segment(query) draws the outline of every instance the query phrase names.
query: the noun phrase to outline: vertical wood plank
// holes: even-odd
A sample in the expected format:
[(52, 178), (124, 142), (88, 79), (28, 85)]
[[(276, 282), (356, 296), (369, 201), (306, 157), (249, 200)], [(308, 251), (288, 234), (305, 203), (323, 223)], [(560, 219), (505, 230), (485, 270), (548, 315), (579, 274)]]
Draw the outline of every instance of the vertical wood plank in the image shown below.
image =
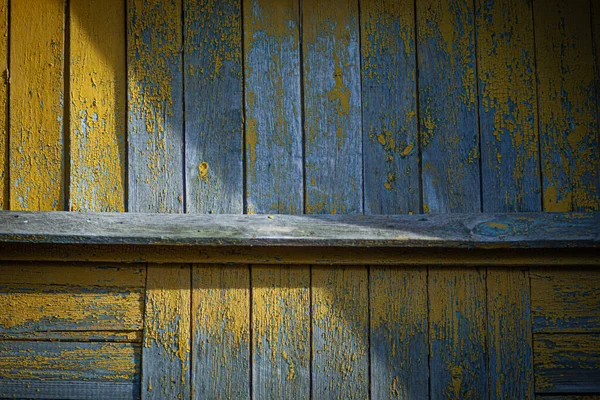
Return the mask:
[(146, 303), (144, 321), (144, 343), (142, 361), (142, 398), (151, 399), (179, 398), (186, 399), (190, 397), (190, 348), (191, 344), (190, 335), (190, 302), (191, 276), (189, 266), (181, 265), (149, 265), (147, 273)]
[(249, 268), (244, 266), (198, 265), (193, 267), (192, 316), (194, 323), (192, 365), (193, 399), (219, 399), (223, 398), (250, 399), (250, 275)]
[(541, 211), (541, 199), (539, 160), (534, 48), (532, 2), (517, 0), (477, 0), (477, 47), (482, 159), (483, 212)]
[(488, 343), (490, 383), (490, 399), (529, 399), (533, 398), (533, 373), (532, 336), (529, 275), (529, 271), (502, 267), (498, 268), (489, 267), (487, 273)]
[(427, 399), (429, 395), (428, 379), (429, 373), (428, 356), (427, 285), (427, 270), (407, 268), (379, 267), (372, 266), (370, 272), (370, 323), (371, 383), (373, 399)]
[(195, 213), (243, 213), (243, 158), (242, 139), (243, 135), (242, 84), (242, 59), (241, 0), (218, 1), (214, 0), (184, 0), (184, 34), (185, 124), (185, 154), (187, 211)]
[(369, 397), (369, 387), (368, 342), (369, 338), (368, 305), (368, 273), (366, 267), (352, 267), (337, 266), (333, 267), (312, 267), (312, 336), (313, 355), (312, 378), (312, 398), (364, 399)]
[(46, 211), (64, 210), (64, 159), (63, 155), (64, 79), (64, 46), (65, 4), (64, 0), (45, 0), (37, 2), (34, 8), (28, 0), (16, 0), (11, 2), (10, 87), (10, 209), (19, 210)]
[(363, 120), (364, 190), (365, 214), (394, 214), (420, 211), (420, 189), (418, 160), (416, 70), (414, 1), (404, 0), (400, 1), (386, 0), (369, 0), (361, 2), (362, 98)]
[(287, 398), (292, 399), (310, 399), (310, 269), (305, 266), (252, 266), (252, 312), (253, 352), (252, 357), (253, 379), (253, 397), (263, 399)]
[(92, 1), (88, 0), (70, 0), (70, 60), (71, 64), (70, 121), (70, 188), (69, 210), (90, 212), (113, 211), (125, 211), (126, 165), (125, 138), (126, 106), (126, 67), (125, 2), (121, 0)]
[(299, 21), (299, 0), (244, 0), (245, 15), (244, 26), (245, 70), (246, 141), (247, 179), (247, 199), (248, 213), (303, 213), (303, 181), (301, 103)]
[(592, 14), (591, 14), (593, 34), (594, 50), (594, 55), (596, 75), (596, 84), (597, 106), (598, 127), (600, 130), (600, 3), (593, 1), (590, 1), (592, 9)]
[(303, 4), (303, 46), (305, 133), (305, 160), (306, 188), (305, 211), (309, 214), (327, 213), (338, 214), (359, 214), (363, 212), (361, 97), (358, 10), (358, 2), (354, 0), (335, 1), (305, 0)]
[(479, 140), (478, 135), (475, 46), (474, 33), (474, 13), (472, 1), (464, 0), (416, 0), (417, 22), (417, 37), (419, 80), (420, 138), (422, 159), (423, 211), (428, 212), (480, 212)]
[(9, 136), (9, 119), (8, 110), (9, 98), (8, 94), (9, 86), (8, 44), (9, 38), (8, 21), (9, 17), (8, 10), (8, 0), (2, 0), (0, 3), (0, 72), (2, 75), (0, 78), (0, 210), (8, 209), (9, 205), (9, 158), (8, 140)]
[(486, 341), (486, 310), (485, 271), (477, 269), (443, 268), (432, 267), (429, 271), (428, 285), (429, 289), (430, 369), (430, 391), (432, 399), (488, 399), (488, 383)]
[(537, 68), (539, 83), (540, 135), (541, 139), (544, 211), (557, 212), (598, 210), (600, 206), (600, 149), (598, 139), (598, 121), (595, 84), (594, 53), (590, 12), (591, 3), (587, 0), (566, 1), (562, 0), (534, 2)]
[(133, 0), (128, 2), (128, 77), (129, 205), (129, 212), (180, 212), (184, 211), (183, 186), (183, 122), (182, 99), (182, 69), (181, 50), (182, 42), (181, 19), (181, 0)]

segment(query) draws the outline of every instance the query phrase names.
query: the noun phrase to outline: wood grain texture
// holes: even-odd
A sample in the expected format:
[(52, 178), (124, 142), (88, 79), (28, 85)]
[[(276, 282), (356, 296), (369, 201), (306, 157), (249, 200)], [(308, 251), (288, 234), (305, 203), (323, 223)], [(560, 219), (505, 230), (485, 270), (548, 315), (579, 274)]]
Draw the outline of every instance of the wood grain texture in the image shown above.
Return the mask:
[(253, 336), (252, 371), (253, 397), (265, 399), (289, 398), (294, 399), (310, 399), (310, 269), (306, 266), (252, 266), (252, 332)]
[(368, 297), (368, 272), (366, 267), (349, 267), (339, 266), (328, 268), (314, 266), (312, 270), (312, 303), (311, 320), (312, 328), (312, 398), (363, 399), (369, 397), (369, 366), (368, 361), (369, 341)]
[(531, 299), (533, 330), (537, 333), (600, 333), (600, 271), (581, 268), (566, 269), (537, 267), (531, 270)]
[(534, 394), (531, 313), (529, 270), (523, 269), (500, 267), (487, 267), (487, 333), (489, 361), (489, 377), (490, 399), (532, 399)]
[(480, 212), (479, 134), (477, 116), (477, 104), (474, 14), (472, 2), (461, 0), (417, 0), (416, 5), (417, 20), (418, 78), (420, 118), (420, 142), (422, 157), (423, 210), (427, 213)]
[(9, 18), (9, 0), (0, 1), (0, 73), (3, 75), (0, 78), (0, 210), (4, 210), (9, 208), (9, 201), (10, 195), (9, 186), (9, 121), (9, 83), (10, 79), (9, 70), (9, 28), (8, 24)]
[(361, 214), (363, 210), (361, 95), (359, 41), (358, 0), (333, 1), (305, 0), (303, 4), (303, 51), (305, 134), (305, 213), (310, 214)]
[(370, 349), (371, 399), (427, 399), (429, 395), (428, 378), (429, 371), (428, 360), (427, 277), (427, 270), (412, 268), (400, 269), (392, 267), (371, 266), (369, 283), (370, 331)]
[(477, 0), (477, 42), (478, 76), (480, 103), (479, 107), (481, 138), (483, 212), (541, 211), (538, 127), (532, 1), (510, 0)]
[(0, 341), (0, 396), (8, 398), (107, 399), (139, 399), (139, 365), (141, 352), (139, 345), (121, 343), (36, 342), (15, 341)]
[(535, 2), (535, 13), (536, 56), (539, 85), (540, 133), (542, 154), (544, 211), (591, 211), (600, 209), (600, 148), (598, 136), (598, 123), (593, 41), (590, 14), (591, 3), (587, 0), (568, 1), (556, 0), (547, 2)]
[(241, 4), (241, 0), (184, 0), (184, 29), (185, 129), (185, 155), (187, 211), (202, 213), (243, 213), (243, 118)]
[(69, 2), (70, 8), (70, 133), (70, 188), (69, 211), (125, 211), (127, 170), (125, 125), (126, 121), (126, 51), (125, 16), (126, 8), (124, 0), (91, 1), (87, 0), (73, 0)]
[(64, 48), (65, 0), (42, 0), (32, 7), (29, 0), (17, 0), (11, 2), (10, 24), (11, 28), (10, 63), (10, 208), (17, 210), (36, 210), (51, 211), (64, 209), (64, 136), (63, 132), (64, 102)]
[(189, 398), (191, 394), (190, 383), (190, 362), (191, 344), (190, 335), (191, 331), (190, 316), (191, 276), (190, 267), (186, 265), (163, 265), (149, 264), (147, 274), (146, 303), (144, 321), (144, 342), (142, 362), (142, 395), (143, 399)]
[(247, 187), (246, 191), (248, 213), (280, 213), (297, 214), (303, 212), (303, 141), (301, 115), (302, 108), (300, 66), (300, 15), (298, 0), (244, 0), (245, 15), (244, 24), (245, 73)]
[(600, 130), (600, 5), (596, 2), (590, 0), (591, 8), (592, 8), (591, 13), (593, 36), (594, 52), (594, 56), (596, 76), (596, 85), (597, 107), (598, 126)]
[(62, 244), (179, 246), (183, 252), (191, 246), (205, 246), (213, 248), (231, 246), (343, 247), (420, 248), (507, 249), (532, 248), (592, 248), (600, 246), (600, 213), (531, 213), (509, 214), (460, 214), (373, 216), (352, 216), (232, 215), (199, 215), (111, 213), (36, 213), (7, 211), (0, 214), (0, 243), (37, 243)]
[(600, 400), (600, 396), (598, 395), (538, 395), (534, 397), (537, 400)]
[(128, 162), (129, 169), (128, 186), (128, 212), (184, 212), (183, 160), (182, 59), (180, 52), (182, 47), (181, 0), (134, 0), (128, 2), (128, 35), (127, 40), (128, 62)]
[(417, 134), (417, 93), (416, 86), (415, 13), (413, 1), (370, 0), (361, 2), (360, 8), (361, 14), (362, 89), (363, 129), (364, 187), (365, 214), (394, 214), (420, 211), (419, 150)]
[(553, 393), (561, 394), (566, 393), (581, 394), (585, 393), (596, 394), (600, 392), (600, 376), (598, 372), (600, 368), (600, 335), (594, 334), (575, 335), (571, 334), (536, 334), (534, 338), (535, 384), (536, 393), (544, 394)]
[(225, 398), (250, 399), (250, 272), (247, 266), (228, 267), (221, 265), (194, 265), (193, 271), (192, 313), (193, 325), (192, 383), (194, 399), (218, 399)]
[(481, 269), (447, 268), (443, 269), (432, 266), (429, 270), (428, 284), (429, 295), (430, 399), (488, 399), (488, 366), (486, 342), (486, 301), (485, 270)]
[(105, 341), (110, 340), (130, 342), (139, 341), (142, 324), (146, 270), (139, 266), (102, 265), (79, 263), (18, 263), (13, 262), (0, 264), (0, 339), (38, 340)]

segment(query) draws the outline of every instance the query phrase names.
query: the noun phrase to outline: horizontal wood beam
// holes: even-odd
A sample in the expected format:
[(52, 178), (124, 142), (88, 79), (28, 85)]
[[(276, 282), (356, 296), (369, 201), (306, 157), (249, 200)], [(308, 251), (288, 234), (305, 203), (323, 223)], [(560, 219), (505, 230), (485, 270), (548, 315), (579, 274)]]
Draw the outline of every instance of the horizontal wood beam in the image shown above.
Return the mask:
[(394, 216), (278, 215), (211, 215), (175, 214), (106, 213), (33, 212), (0, 211), (0, 243), (27, 243), (101, 245), (167, 245), (171, 246), (234, 247), (259, 246), (298, 247), (429, 248), (484, 249), (600, 248), (600, 213), (545, 213), (398, 215)]

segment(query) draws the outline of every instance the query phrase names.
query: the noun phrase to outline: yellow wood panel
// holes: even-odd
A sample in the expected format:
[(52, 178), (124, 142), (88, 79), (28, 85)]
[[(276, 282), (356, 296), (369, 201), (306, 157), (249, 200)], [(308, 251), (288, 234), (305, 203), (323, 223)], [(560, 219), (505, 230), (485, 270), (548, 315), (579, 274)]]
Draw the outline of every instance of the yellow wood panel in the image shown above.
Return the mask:
[(8, 0), (2, 0), (0, 3), (0, 210), (7, 209), (9, 204), (9, 193), (8, 172), (9, 168), (8, 145), (8, 86), (9, 82), (8, 55)]
[(124, 211), (125, 206), (126, 138), (125, 125), (126, 97), (126, 64), (125, 5), (124, 0), (70, 0), (70, 89), (70, 146), (71, 150), (70, 163), (70, 189), (69, 210), (96, 212), (103, 211)]
[(63, 79), (64, 71), (63, 56), (64, 50), (65, 0), (40, 0), (35, 2), (35, 6), (28, 0), (16, 0), (11, 2), (10, 25), (11, 29), (10, 60), (10, 203), (11, 209), (49, 211), (64, 209), (63, 113), (64, 83)]
[(537, 67), (539, 82), (539, 100), (543, 174), (544, 180), (544, 211), (556, 212), (567, 211), (594, 211), (600, 208), (600, 155), (596, 101), (594, 57), (590, 12), (590, 1), (586, 0), (535, 1), (535, 20)]

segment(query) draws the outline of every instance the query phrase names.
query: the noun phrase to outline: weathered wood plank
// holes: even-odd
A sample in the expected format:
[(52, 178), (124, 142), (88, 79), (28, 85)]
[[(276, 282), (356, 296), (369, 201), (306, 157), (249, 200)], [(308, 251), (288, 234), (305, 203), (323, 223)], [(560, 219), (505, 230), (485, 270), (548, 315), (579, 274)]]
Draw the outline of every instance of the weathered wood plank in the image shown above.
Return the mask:
[(369, 366), (368, 362), (369, 342), (368, 298), (368, 272), (366, 267), (337, 266), (332, 268), (312, 267), (312, 308), (311, 312), (312, 336), (312, 398), (362, 399), (369, 397)]
[(429, 395), (428, 378), (429, 367), (428, 362), (427, 277), (427, 269), (399, 269), (391, 267), (372, 266), (370, 270), (369, 289), (370, 325), (371, 395), (372, 399), (427, 399)]
[(19, 341), (0, 341), (0, 397), (75, 399), (139, 399), (139, 365), (141, 352), (139, 345), (123, 343), (33, 342)]
[(10, 187), (9, 180), (9, 116), (8, 112), (9, 100), (9, 31), (8, 27), (9, 13), (9, 0), (2, 0), (0, 3), (0, 71), (4, 71), (0, 80), (0, 210), (4, 210), (9, 208)]
[(17, 340), (40, 341), (56, 341), (79, 342), (104, 342), (127, 343), (142, 343), (142, 330), (135, 331), (48, 331), (16, 332), (12, 331), (0, 332), (0, 340)]
[(591, 3), (587, 0), (566, 1), (556, 0), (548, 2), (535, 1), (535, 24), (537, 69), (539, 82), (540, 135), (542, 154), (544, 211), (591, 211), (600, 209), (600, 150), (598, 138), (598, 123), (593, 41), (590, 14)]
[(10, 20), (10, 133), (10, 208), (17, 210), (64, 210), (64, 139), (63, 128), (64, 106), (64, 46), (65, 0), (44, 0), (32, 7), (29, 0), (11, 1)]
[(394, 214), (420, 211), (419, 153), (417, 133), (417, 109), (414, 2), (406, 0), (401, 1), (385, 0), (370, 0), (361, 2), (362, 99), (363, 121), (364, 196), (365, 214)]
[(534, 338), (535, 386), (536, 393), (575, 393), (600, 393), (600, 373), (600, 335), (596, 334), (536, 334)]
[(190, 385), (190, 362), (191, 344), (190, 305), (191, 276), (190, 267), (186, 265), (149, 265), (147, 273), (146, 304), (144, 322), (144, 344), (142, 362), (142, 395), (143, 399), (189, 398), (191, 394)]
[(419, 85), (420, 129), (419, 133), (422, 158), (423, 211), (427, 212), (480, 212), (479, 137), (477, 115), (477, 104), (474, 13), (472, 2), (464, 0), (416, 0)]
[(600, 130), (600, 5), (596, 2), (590, 1), (592, 7), (591, 14), (593, 35), (595, 68), (596, 70), (596, 84), (597, 106), (598, 126)]
[(70, 188), (69, 211), (125, 211), (126, 191), (126, 134), (125, 130), (126, 116), (126, 65), (125, 4), (124, 0), (91, 1), (87, 0), (70, 0), (70, 10), (70, 153)]
[(539, 143), (538, 130), (532, 2), (517, 0), (477, 0), (477, 50), (480, 105), (479, 104), (481, 139), (483, 212), (541, 211), (541, 200), (539, 160)]
[(430, 374), (430, 395), (432, 399), (488, 399), (488, 371), (486, 345), (486, 312), (485, 269), (441, 268), (431, 267), (429, 271), (428, 284), (429, 290)]
[(128, 29), (127, 40), (128, 62), (128, 164), (129, 171), (128, 184), (128, 212), (184, 212), (183, 158), (182, 59), (180, 52), (182, 47), (181, 0), (134, 0), (128, 2)]
[(247, 188), (246, 190), (248, 213), (286, 213), (297, 214), (303, 212), (303, 155), (301, 111), (302, 107), (301, 95), (299, 21), (299, 0), (244, 0), (244, 25), (245, 75)]
[(363, 216), (221, 215), (176, 215), (116, 213), (36, 213), (7, 211), (0, 214), (0, 243), (30, 243), (110, 245), (178, 245), (184, 249), (188, 246), (298, 246), (397, 247), (410, 248), (429, 247), (482, 249), (599, 247), (600, 243), (600, 213), (555, 213), (419, 215)]
[(531, 313), (529, 271), (514, 268), (498, 267), (487, 267), (487, 324), (489, 364), (489, 377), (490, 399), (531, 399), (534, 394)]
[(248, 266), (227, 267), (222, 265), (213, 266), (207, 265), (194, 265), (193, 270), (192, 315), (193, 323), (192, 386), (195, 399), (216, 399), (225, 398), (250, 399), (250, 274)]
[(253, 394), (255, 398), (268, 399), (286, 398), (295, 399), (310, 399), (310, 269), (306, 266), (293, 267), (289, 266), (272, 267), (266, 266), (252, 266), (252, 346)]
[(534, 397), (537, 400), (600, 400), (600, 396), (596, 395), (542, 395), (538, 395)]
[(538, 267), (531, 270), (531, 298), (533, 331), (541, 333), (564, 333), (593, 332), (600, 333), (600, 271), (594, 270), (573, 268), (568, 270), (555, 268), (550, 269)]
[(187, 211), (195, 213), (243, 213), (243, 118), (241, 4), (240, 0), (217, 1), (213, 0), (184, 0), (184, 28), (185, 130), (185, 155)]
[(305, 211), (309, 214), (359, 214), (363, 213), (362, 129), (361, 118), (360, 69), (358, 7), (358, 0), (333, 1), (304, 0), (302, 4), (303, 10), (303, 51), (305, 134), (305, 162), (306, 186)]

